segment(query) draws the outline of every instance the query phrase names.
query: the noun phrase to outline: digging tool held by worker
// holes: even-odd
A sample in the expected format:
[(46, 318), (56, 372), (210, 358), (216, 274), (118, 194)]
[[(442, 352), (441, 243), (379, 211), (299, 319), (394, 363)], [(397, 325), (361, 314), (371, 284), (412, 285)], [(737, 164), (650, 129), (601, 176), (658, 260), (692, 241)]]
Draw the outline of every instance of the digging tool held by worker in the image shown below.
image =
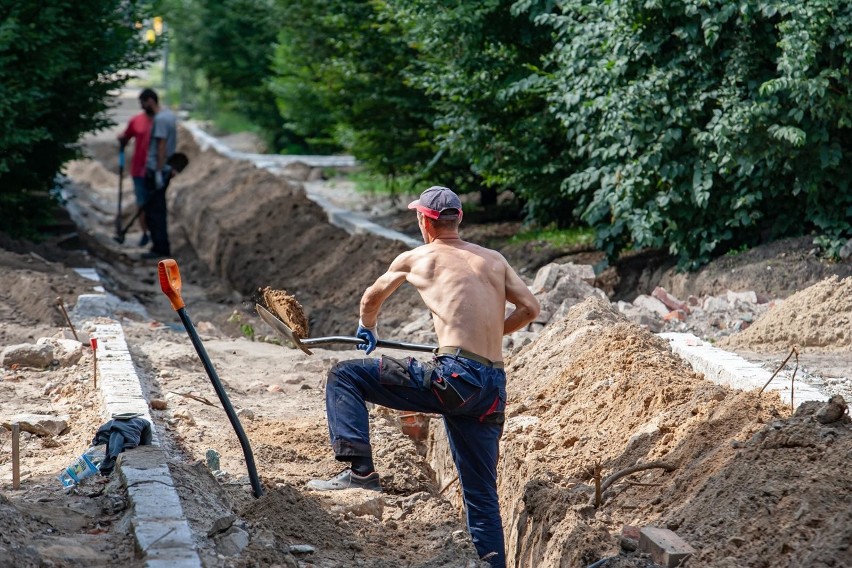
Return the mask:
[[(369, 355), (380, 344), (378, 326), (380, 309), (389, 296), (406, 281), (413, 285), (432, 314), (439, 346), (430, 362), (422, 362), (414, 358), (398, 359), (387, 356), (338, 362), (329, 372), (326, 390), (326, 406), (331, 444), (337, 460), (352, 464), (330, 480), (312, 480), (307, 487), (320, 491), (353, 488), (381, 490), (380, 476), (373, 464), (367, 401), (399, 410), (443, 414), (450, 448), (458, 471), (467, 512), (468, 528), (479, 556), (495, 567), (505, 566), (504, 539), (497, 492), (497, 463), (506, 402), (506, 380), (502, 360), (502, 336), (525, 326), (539, 314), (540, 304), (500, 253), (461, 240), (457, 229), (462, 218), (462, 205), (458, 196), (447, 187), (433, 186), (408, 206), (415, 210), (424, 245), (400, 254), (385, 272), (362, 295), (356, 336), (364, 341), (359, 347)], [(505, 317), (506, 301), (515, 308)]]

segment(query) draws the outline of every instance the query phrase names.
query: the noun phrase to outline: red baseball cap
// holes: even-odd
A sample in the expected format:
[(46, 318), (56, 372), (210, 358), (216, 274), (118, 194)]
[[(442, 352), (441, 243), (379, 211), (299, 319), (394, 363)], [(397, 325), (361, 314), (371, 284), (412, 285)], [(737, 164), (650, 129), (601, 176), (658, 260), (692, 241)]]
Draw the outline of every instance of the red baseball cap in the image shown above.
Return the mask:
[(448, 188), (440, 186), (432, 186), (423, 192), (419, 198), (408, 205), (408, 209), (415, 209), (424, 215), (432, 219), (456, 219), (460, 217), (462, 210), (462, 204), (457, 194)]

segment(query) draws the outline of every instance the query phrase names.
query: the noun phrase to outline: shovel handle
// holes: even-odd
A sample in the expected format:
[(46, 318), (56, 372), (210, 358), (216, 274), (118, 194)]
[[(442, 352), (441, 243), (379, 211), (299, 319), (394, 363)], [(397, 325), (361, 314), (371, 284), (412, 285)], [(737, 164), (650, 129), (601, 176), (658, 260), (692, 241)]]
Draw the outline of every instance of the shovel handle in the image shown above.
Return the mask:
[(158, 272), (161, 288), (164, 293), (168, 298), (174, 310), (178, 311), (186, 306), (181, 296), (181, 278), (177, 263), (174, 259), (165, 259), (158, 262)]

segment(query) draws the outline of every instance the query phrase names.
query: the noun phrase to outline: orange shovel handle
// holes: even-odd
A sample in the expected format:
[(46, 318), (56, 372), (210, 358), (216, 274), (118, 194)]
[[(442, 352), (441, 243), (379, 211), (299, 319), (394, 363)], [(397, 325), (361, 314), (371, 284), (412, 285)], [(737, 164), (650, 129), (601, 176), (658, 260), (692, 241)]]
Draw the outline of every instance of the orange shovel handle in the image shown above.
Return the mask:
[(164, 293), (169, 299), (172, 306), (176, 311), (182, 309), (185, 305), (181, 295), (181, 278), (177, 263), (174, 259), (165, 259), (158, 262), (158, 271), (161, 288)]

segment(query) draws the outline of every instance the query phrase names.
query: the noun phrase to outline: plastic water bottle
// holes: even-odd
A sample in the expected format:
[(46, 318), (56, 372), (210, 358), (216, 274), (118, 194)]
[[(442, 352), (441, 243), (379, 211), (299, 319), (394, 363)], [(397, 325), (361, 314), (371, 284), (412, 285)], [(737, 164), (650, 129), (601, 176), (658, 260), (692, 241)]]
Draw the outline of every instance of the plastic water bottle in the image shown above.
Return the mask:
[(93, 446), (88, 449), (68, 467), (61, 472), (58, 477), (64, 487), (72, 487), (78, 484), (82, 480), (99, 472), (98, 466), (105, 456), (105, 448), (102, 444), (101, 446)]

